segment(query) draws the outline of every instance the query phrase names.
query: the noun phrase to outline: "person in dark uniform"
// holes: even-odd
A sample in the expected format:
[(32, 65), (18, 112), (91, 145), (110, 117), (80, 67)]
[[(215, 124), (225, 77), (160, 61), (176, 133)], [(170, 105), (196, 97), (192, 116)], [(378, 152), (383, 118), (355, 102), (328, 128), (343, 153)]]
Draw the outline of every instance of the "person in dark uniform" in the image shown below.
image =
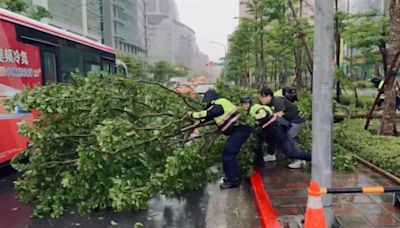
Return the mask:
[(222, 153), (222, 158), (224, 177), (223, 182), (220, 186), (221, 189), (235, 188), (240, 186), (240, 180), (237, 162), (237, 157), (243, 144), (246, 142), (250, 135), (252, 130), (249, 125), (240, 125), (239, 120), (240, 116), (238, 107), (237, 107), (228, 100), (224, 98), (220, 98), (218, 94), (215, 90), (211, 89), (204, 94), (203, 100), (207, 105), (207, 109), (197, 112), (189, 112), (188, 115), (195, 119), (204, 120), (214, 120), (220, 131), (222, 133), (228, 137)]
[[(254, 166), (258, 168), (262, 168), (266, 166), (265, 165), (263, 147), (264, 140), (263, 135), (261, 129), (256, 127), (257, 128), (253, 128), (253, 133), (255, 136), (256, 140), (256, 144), (254, 148), (255, 150), (255, 155)], [(252, 101), (250, 97), (248, 96), (241, 96), (240, 99), (241, 106), (243, 110), (248, 111), (249, 111), (252, 105)]]

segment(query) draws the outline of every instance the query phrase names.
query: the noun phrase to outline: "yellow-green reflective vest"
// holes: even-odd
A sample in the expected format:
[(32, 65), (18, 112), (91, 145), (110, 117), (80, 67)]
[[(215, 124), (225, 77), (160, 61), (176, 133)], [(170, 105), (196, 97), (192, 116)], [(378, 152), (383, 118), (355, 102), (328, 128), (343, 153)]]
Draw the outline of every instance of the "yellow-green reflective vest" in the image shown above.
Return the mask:
[[(379, 92), (383, 87), (384, 85), (384, 81), (385, 81), (383, 78), (379, 84), (378, 88)], [(385, 98), (385, 94), (383, 92), (381, 95), (382, 100), (383, 99)]]
[(379, 90), (382, 89), (382, 88), (384, 84), (384, 81), (383, 78), (379, 84), (378, 88)]
[[(273, 113), (272, 109), (268, 106), (258, 104), (254, 104), (250, 109), (250, 115), (256, 119), (256, 120), (260, 120), (264, 118), (268, 117)], [(265, 110), (265, 113), (260, 113), (260, 110), (263, 110), (261, 109)]]
[[(257, 105), (253, 105), (250, 109), (250, 115), (255, 118), (258, 122), (259, 126), (264, 129), (265, 128), (266, 128), (270, 125), (276, 121), (276, 117), (273, 113), (272, 109), (268, 106), (261, 105), (259, 104), (255, 104)], [(264, 110), (264, 112), (260, 112), (260, 110)]]
[(279, 97), (283, 97), (284, 96), (283, 91), (283, 89), (281, 89), (277, 91), (274, 93), (274, 96)]
[(224, 98), (220, 98), (220, 99), (213, 101), (212, 104), (219, 105), (223, 108), (224, 113), (223, 114), (219, 116), (214, 118), (215, 123), (217, 124), (219, 129), (223, 132), (224, 132), (229, 129), (229, 127), (235, 124), (238, 120), (240, 116), (238, 110), (238, 109), (233, 103), (228, 100)]

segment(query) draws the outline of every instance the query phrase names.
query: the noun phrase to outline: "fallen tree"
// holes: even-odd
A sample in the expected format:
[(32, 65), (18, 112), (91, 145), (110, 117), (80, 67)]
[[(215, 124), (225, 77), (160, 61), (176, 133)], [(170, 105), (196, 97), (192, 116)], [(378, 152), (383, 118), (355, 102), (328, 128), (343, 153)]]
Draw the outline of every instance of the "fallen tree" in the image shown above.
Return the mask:
[[(31, 127), (24, 123), (20, 123), (20, 133), (32, 139), (33, 147), (16, 157), (11, 164), (23, 174), (15, 185), (21, 200), (28, 203), (34, 203), (36, 207), (33, 215), (37, 217), (49, 216), (56, 217), (64, 213), (67, 208), (77, 208), (79, 213), (87, 213), (93, 210), (111, 208), (117, 211), (128, 210), (138, 210), (146, 207), (148, 200), (158, 194), (173, 197), (187, 190), (196, 189), (213, 180), (220, 175), (219, 169), (212, 168), (219, 164), (224, 138), (219, 136), (214, 127), (206, 127), (201, 129), (202, 136), (195, 139), (189, 135), (196, 126), (186, 115), (187, 111), (201, 108), (202, 104), (194, 99), (171, 90), (164, 85), (139, 79), (133, 79), (118, 77), (102, 77), (94, 75), (85, 78), (77, 77), (72, 84), (53, 84), (24, 91), (6, 104), (11, 111), (17, 104), (27, 110), (37, 109), (40, 114), (39, 118)], [(251, 173), (252, 150), (245, 148), (241, 155), (242, 168), (247, 174)], [(28, 157), (30, 163), (19, 162)]]
[[(368, 112), (361, 112), (351, 113), (350, 115), (346, 113), (342, 113), (338, 112), (336, 113), (334, 113), (334, 120), (335, 122), (342, 121), (346, 119), (352, 119), (367, 118), (369, 114)], [(383, 117), (383, 113), (381, 112), (373, 112), (371, 116), (371, 118), (381, 118)], [(396, 118), (400, 118), (400, 114), (396, 114)]]

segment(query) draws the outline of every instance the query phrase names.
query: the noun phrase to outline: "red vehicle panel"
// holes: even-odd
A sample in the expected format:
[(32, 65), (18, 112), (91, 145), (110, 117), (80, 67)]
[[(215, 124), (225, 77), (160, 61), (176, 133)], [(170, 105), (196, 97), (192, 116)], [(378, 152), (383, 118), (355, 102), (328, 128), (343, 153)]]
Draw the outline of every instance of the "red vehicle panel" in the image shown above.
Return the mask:
[(34, 116), (30, 113), (25, 113), (18, 107), (11, 113), (6, 111), (2, 104), (4, 100), (12, 97), (16, 94), (20, 92), (26, 87), (32, 88), (37, 85), (41, 85), (42, 79), (40, 55), (40, 51), (39, 47), (17, 41), (16, 33), (14, 24), (0, 20), (0, 163), (10, 160), (14, 156), (21, 151), (26, 149), (27, 145), (28, 139), (22, 136), (17, 133), (18, 128), (17, 123), (23, 121), (31, 123)]

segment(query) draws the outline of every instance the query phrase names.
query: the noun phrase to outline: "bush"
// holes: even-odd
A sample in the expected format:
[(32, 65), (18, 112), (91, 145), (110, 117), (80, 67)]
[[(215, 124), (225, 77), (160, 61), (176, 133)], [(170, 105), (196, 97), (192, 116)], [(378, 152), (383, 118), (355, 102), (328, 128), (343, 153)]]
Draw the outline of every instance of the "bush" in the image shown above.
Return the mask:
[(357, 81), (353, 82), (354, 87), (362, 89), (369, 88), (374, 88), (374, 84), (369, 81)]
[[(366, 120), (350, 120), (338, 125), (335, 129), (335, 140), (344, 148), (355, 153), (357, 155), (365, 159), (383, 169), (392, 173), (397, 176), (400, 176), (400, 138), (392, 136), (380, 136), (373, 134), (369, 131), (365, 131), (363, 128)], [(378, 119), (371, 122), (370, 127), (373, 133), (379, 125)]]
[[(334, 140), (333, 161), (333, 166), (335, 170), (345, 171), (349, 171), (354, 170), (356, 166), (356, 162), (355, 155), (349, 150), (341, 146), (340, 142), (338, 142)], [(312, 142), (311, 129), (307, 127), (300, 133), (298, 137), (298, 141), (302, 150), (311, 152)], [(334, 133), (336, 133), (336, 134), (340, 133), (339, 131)], [(333, 138), (336, 139), (336, 136)]]
[(374, 100), (374, 98), (373, 97), (365, 96), (361, 96), (359, 97), (358, 98), (358, 103), (357, 107), (366, 110), (364, 109), (368, 109), (368, 110), (372, 107)]
[(340, 97), (340, 104), (349, 106), (353, 104), (353, 106), (355, 102), (355, 98), (354, 95), (344, 95)]

